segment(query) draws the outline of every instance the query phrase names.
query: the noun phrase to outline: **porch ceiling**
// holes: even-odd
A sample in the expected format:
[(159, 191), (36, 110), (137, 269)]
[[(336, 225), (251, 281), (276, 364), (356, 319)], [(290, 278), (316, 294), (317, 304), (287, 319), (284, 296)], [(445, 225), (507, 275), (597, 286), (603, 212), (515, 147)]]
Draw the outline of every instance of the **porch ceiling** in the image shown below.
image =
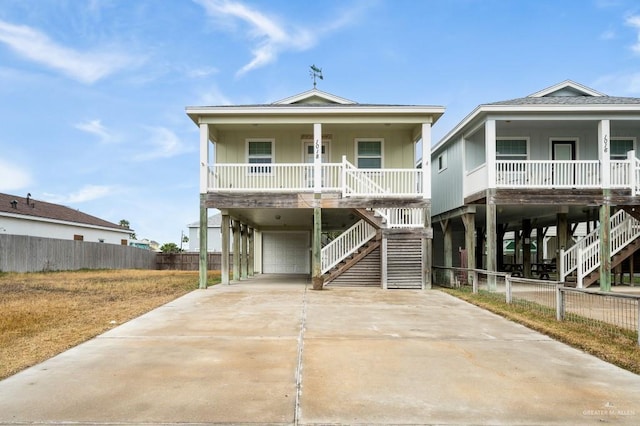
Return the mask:
[[(313, 208), (263, 208), (261, 209), (227, 209), (229, 215), (260, 230), (285, 230), (289, 229), (294, 230), (307, 229), (311, 230), (313, 226)], [(323, 230), (329, 230), (342, 229), (358, 220), (350, 209), (328, 209), (326, 208), (322, 210), (322, 222)]]
[[(563, 206), (559, 205), (555, 206), (545, 205), (498, 205), (496, 211), (498, 224), (509, 224), (508, 230), (520, 229), (522, 224), (522, 219), (530, 219), (533, 227), (539, 226), (542, 227), (555, 226), (558, 213), (566, 213), (570, 223), (583, 222), (587, 220), (588, 212), (591, 212), (591, 218), (597, 215), (598, 207), (576, 206)], [(481, 205), (477, 205), (476, 218), (475, 217), (476, 227), (481, 228), (486, 227), (486, 207)]]

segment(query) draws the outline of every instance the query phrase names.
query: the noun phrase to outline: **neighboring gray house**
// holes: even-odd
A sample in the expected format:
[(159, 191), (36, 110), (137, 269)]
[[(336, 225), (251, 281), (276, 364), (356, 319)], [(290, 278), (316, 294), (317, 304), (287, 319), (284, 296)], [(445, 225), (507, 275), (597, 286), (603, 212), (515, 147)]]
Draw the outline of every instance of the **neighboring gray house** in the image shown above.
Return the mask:
[[(219, 213), (208, 217), (208, 233), (207, 242), (208, 252), (221, 252), (222, 248), (221, 239), (221, 231), (222, 215)], [(200, 249), (199, 232), (200, 226), (200, 222), (194, 222), (188, 225), (189, 230), (188, 235), (189, 241), (187, 251), (194, 252), (198, 252)]]
[[(492, 271), (507, 270), (515, 266), (522, 268), (525, 276), (534, 276), (536, 268), (549, 262), (556, 264), (559, 281), (574, 279), (580, 288), (599, 281), (602, 289), (609, 289), (611, 268), (633, 259), (634, 252), (640, 247), (640, 225), (635, 218), (640, 200), (640, 163), (636, 154), (640, 128), (640, 98), (610, 96), (568, 80), (522, 98), (480, 105), (446, 135), (432, 150), (432, 219), (434, 231), (434, 265), (454, 266), (464, 258), (456, 253), (465, 248), (467, 265)], [(507, 232), (515, 232), (521, 240), (523, 257), (518, 265), (506, 265), (502, 242)], [(556, 227), (558, 252), (544, 254), (542, 249), (532, 256), (532, 240), (541, 248), (547, 231)], [(587, 236), (576, 238), (579, 223), (587, 223)]]

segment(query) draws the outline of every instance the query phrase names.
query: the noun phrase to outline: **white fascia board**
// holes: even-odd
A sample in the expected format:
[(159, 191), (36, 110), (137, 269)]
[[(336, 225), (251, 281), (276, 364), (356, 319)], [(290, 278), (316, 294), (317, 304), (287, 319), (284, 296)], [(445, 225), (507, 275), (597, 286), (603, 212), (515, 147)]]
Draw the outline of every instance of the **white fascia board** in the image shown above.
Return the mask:
[(122, 228), (122, 229), (100, 226), (96, 225), (86, 224), (76, 222), (72, 222), (34, 216), (7, 213), (5, 212), (0, 212), (0, 216), (24, 220), (56, 224), (71, 226), (79, 228), (83, 228), (103, 230), (122, 233), (128, 235), (136, 231), (135, 230)]
[(356, 102), (351, 100), (334, 95), (317, 89), (311, 89), (311, 90), (279, 100), (272, 103), (276, 105), (286, 104), (290, 104), (298, 102), (308, 98), (317, 97), (325, 99), (331, 102), (335, 102), (339, 104), (356, 104)]
[(541, 90), (537, 92), (527, 96), (528, 97), (543, 97), (550, 94), (560, 90), (568, 87), (578, 91), (586, 95), (590, 96), (601, 97), (606, 95), (593, 89), (583, 85), (575, 82), (571, 80), (566, 80), (562, 82)]
[[(606, 114), (640, 113), (640, 104), (611, 104), (579, 105), (537, 104), (535, 105), (482, 105), (478, 107), (442, 138), (432, 149), (432, 153), (449, 143), (452, 138), (459, 133), (465, 130), (474, 121), (479, 119), (485, 121), (490, 113), (493, 119), (528, 119), (532, 120), (536, 119), (545, 120), (568, 120), (567, 113), (576, 113), (576, 115), (569, 117), (573, 120), (586, 120), (603, 119), (607, 118)], [(553, 118), (554, 113), (563, 114)], [(596, 119), (593, 114), (600, 114)], [(588, 115), (578, 115), (580, 114), (590, 114)]]

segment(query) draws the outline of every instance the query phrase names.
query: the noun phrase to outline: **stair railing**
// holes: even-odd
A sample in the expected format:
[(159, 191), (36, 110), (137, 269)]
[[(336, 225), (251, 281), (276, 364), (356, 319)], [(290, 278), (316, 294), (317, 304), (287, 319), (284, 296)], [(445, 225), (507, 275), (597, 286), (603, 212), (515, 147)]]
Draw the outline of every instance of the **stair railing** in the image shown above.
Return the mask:
[[(580, 250), (584, 250), (592, 244), (599, 241), (599, 228), (595, 228), (595, 229), (578, 241), (571, 247), (564, 250), (560, 250), (559, 271), (559, 281), (564, 282), (567, 276), (577, 269), (578, 265), (578, 254)], [(620, 210), (610, 217), (610, 227), (612, 230), (625, 220), (626, 215), (624, 211)]]
[[(365, 174), (365, 173), (347, 160), (345, 155), (342, 159), (343, 166), (342, 171), (342, 185), (343, 183), (342, 193), (343, 197), (347, 197), (353, 194), (384, 194), (388, 192)], [(371, 168), (367, 170), (371, 173)]]
[[(640, 237), (640, 222), (628, 214), (621, 210), (612, 216), (612, 226), (610, 234), (610, 255), (613, 256), (621, 251), (631, 243)], [(585, 247), (580, 247), (578, 250), (576, 270), (577, 272), (577, 287), (582, 289), (584, 278), (599, 267), (601, 263), (600, 258), (600, 238)], [(616, 224), (613, 224), (614, 216)], [(617, 216), (619, 212), (623, 215)]]
[(321, 249), (321, 268), (322, 274), (324, 274), (360, 248), (376, 235), (376, 231), (374, 227), (364, 220), (361, 220), (355, 224), (337, 237), (327, 245)]

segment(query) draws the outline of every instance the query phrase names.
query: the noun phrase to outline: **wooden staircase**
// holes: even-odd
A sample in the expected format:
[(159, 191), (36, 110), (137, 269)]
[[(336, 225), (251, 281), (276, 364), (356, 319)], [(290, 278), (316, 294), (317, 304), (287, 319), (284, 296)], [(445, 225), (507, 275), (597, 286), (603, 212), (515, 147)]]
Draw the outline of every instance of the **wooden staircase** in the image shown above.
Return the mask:
[[(612, 269), (620, 264), (627, 259), (633, 254), (640, 249), (640, 238), (636, 239), (636, 240), (629, 244), (619, 252), (612, 256), (611, 261), (611, 267)], [(583, 287), (587, 288), (592, 285), (598, 283), (600, 275), (599, 269), (598, 268), (583, 278)]]
[(324, 276), (324, 285), (343, 286), (364, 286), (379, 287), (381, 275), (380, 272), (380, 240), (378, 236), (375, 239), (370, 241), (356, 252), (335, 267)]

